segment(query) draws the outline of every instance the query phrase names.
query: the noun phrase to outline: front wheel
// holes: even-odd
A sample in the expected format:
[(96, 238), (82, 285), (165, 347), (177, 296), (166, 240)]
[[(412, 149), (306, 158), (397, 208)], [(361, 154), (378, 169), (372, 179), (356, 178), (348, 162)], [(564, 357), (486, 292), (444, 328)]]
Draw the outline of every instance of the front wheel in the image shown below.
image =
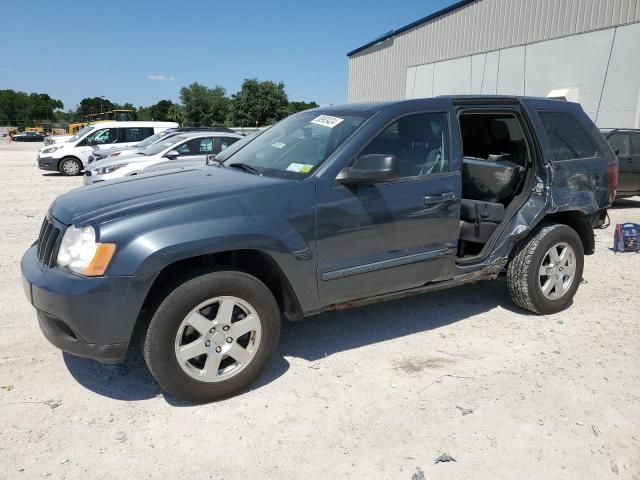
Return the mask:
[(238, 271), (221, 271), (206, 274), (193, 278), (178, 286), (162, 300), (150, 322), (143, 343), (144, 358), (152, 374), (163, 389), (179, 398), (197, 403), (206, 403), (231, 396), (243, 390), (259, 377), (278, 344), (280, 331), (280, 312), (274, 297), (265, 285), (253, 276)]
[(570, 305), (582, 278), (584, 263), (584, 252), (581, 240), (575, 230), (563, 224), (545, 224), (531, 237), (520, 244), (508, 267), (507, 276), (509, 290), (514, 303), (524, 309), (541, 314), (552, 314), (565, 309)]
[(82, 165), (80, 161), (74, 158), (65, 158), (61, 160), (59, 166), (59, 170), (62, 175), (67, 176), (75, 176), (80, 174), (82, 170)]

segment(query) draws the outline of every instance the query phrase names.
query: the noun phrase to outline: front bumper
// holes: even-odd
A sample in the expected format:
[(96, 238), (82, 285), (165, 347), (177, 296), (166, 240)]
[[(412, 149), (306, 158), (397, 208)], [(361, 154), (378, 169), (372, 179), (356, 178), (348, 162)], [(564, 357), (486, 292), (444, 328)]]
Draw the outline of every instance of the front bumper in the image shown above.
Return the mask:
[(44, 157), (38, 156), (37, 158), (38, 168), (42, 170), (53, 171), (58, 171), (58, 164), (60, 159), (51, 157)]
[(85, 170), (83, 177), (83, 181), (84, 185), (89, 185), (101, 182), (108, 180), (118, 178), (122, 176), (115, 173), (98, 175), (93, 171), (89, 170)]
[(25, 293), (30, 302), (36, 309), (40, 328), (47, 339), (55, 346), (62, 350), (78, 356), (92, 358), (104, 363), (119, 363), (125, 359), (132, 332), (147, 293), (157, 274), (121, 277), (83, 277), (72, 273), (64, 268), (57, 267), (47, 268), (38, 262), (35, 244), (22, 257), (21, 266)]

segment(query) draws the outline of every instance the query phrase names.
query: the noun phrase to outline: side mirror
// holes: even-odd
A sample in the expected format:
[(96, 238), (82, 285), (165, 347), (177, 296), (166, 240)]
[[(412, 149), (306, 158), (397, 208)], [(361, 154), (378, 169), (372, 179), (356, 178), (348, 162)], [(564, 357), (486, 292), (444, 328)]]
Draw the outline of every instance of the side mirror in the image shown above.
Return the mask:
[(179, 157), (180, 155), (180, 153), (176, 150), (171, 150), (165, 154), (164, 157), (169, 159), (172, 160), (173, 160)]
[(399, 170), (398, 159), (395, 155), (381, 154), (367, 154), (357, 158), (350, 167), (345, 168), (337, 175), (336, 180), (345, 185), (371, 184), (382, 183), (396, 180), (399, 176)]
[(618, 148), (613, 148), (613, 150), (616, 156), (619, 156), (620, 154), (620, 149)]

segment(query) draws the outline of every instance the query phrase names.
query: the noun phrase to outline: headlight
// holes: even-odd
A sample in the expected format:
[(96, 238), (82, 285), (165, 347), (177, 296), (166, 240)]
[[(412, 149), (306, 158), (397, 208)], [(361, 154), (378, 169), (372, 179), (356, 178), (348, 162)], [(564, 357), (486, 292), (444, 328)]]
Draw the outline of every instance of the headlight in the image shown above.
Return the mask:
[(45, 148), (43, 151), (42, 149), (42, 153), (53, 153), (63, 147), (61, 146), (53, 146), (55, 147)]
[(88, 226), (78, 228), (71, 226), (66, 230), (61, 242), (57, 258), (57, 264), (60, 266), (66, 266), (73, 272), (88, 276), (98, 276), (104, 274), (115, 251), (115, 244), (109, 243), (97, 243), (95, 240), (95, 232), (92, 226)]
[(123, 163), (124, 164), (117, 164), (101, 168), (96, 169), (96, 173), (100, 175), (112, 173), (117, 170), (126, 166), (128, 165)]

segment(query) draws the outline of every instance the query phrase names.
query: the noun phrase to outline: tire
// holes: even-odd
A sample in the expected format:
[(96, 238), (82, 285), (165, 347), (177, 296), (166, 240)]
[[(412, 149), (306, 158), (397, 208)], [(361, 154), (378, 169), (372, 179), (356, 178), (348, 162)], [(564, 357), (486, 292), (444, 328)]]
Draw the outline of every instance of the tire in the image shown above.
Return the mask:
[[(143, 355), (151, 373), (162, 388), (178, 398), (196, 403), (205, 403), (226, 398), (243, 391), (260, 376), (279, 343), (281, 315), (275, 299), (267, 287), (253, 276), (237, 271), (219, 271), (200, 275), (181, 283), (163, 298), (152, 317), (143, 338)], [(241, 335), (249, 319), (256, 329)], [(226, 316), (225, 311), (230, 312), (231, 323), (217, 320)], [(187, 354), (180, 353), (186, 345), (193, 349)], [(237, 360), (240, 347), (243, 351), (243, 362)], [(234, 304), (225, 310), (222, 305)], [(195, 352), (200, 355), (191, 358)], [(244, 361), (245, 354), (250, 356)]]
[(81, 174), (82, 170), (82, 163), (78, 160), (74, 158), (70, 157), (66, 157), (61, 160), (58, 167), (60, 173), (64, 176), (76, 176)]
[[(507, 269), (507, 282), (511, 297), (515, 304), (524, 309), (539, 314), (552, 314), (566, 309), (571, 303), (581, 281), (584, 265), (584, 252), (582, 242), (576, 231), (566, 225), (558, 224), (542, 224), (531, 236), (519, 244)], [(573, 265), (564, 264), (565, 261), (569, 262), (573, 252)], [(552, 258), (553, 253), (552, 248), (554, 248), (557, 260), (554, 262)], [(574, 271), (569, 282), (570, 271)], [(558, 254), (562, 255), (567, 252), (561, 259)]]

